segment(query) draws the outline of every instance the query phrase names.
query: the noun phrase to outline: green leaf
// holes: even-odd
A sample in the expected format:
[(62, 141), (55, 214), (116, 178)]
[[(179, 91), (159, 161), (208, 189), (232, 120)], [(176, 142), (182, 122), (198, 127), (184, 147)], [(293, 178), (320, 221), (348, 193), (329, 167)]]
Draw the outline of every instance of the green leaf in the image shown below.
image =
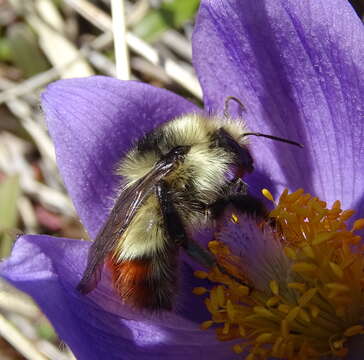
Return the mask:
[(11, 54), (11, 59), (17, 67), (19, 67), (24, 73), (26, 77), (28, 77), (44, 71), (48, 69), (49, 65), (45, 57), (39, 48), (37, 39), (30, 27), (22, 23), (17, 23), (8, 27), (7, 32), (7, 39)]
[(13, 238), (10, 234), (10, 231), (16, 227), (18, 218), (17, 209), (17, 200), (20, 194), (19, 177), (17, 176), (12, 176), (3, 181), (0, 185), (0, 258), (8, 256), (10, 252), (12, 246)]
[(150, 42), (154, 41), (165, 31), (169, 28), (169, 26), (166, 21), (161, 12), (156, 10), (152, 10), (134, 27), (133, 32), (138, 36), (146, 41)]
[(196, 12), (199, 4), (199, 0), (186, 0), (182, 1), (178, 0), (174, 0), (172, 1), (165, 1), (161, 7), (161, 11), (170, 16), (172, 21), (173, 27), (177, 28), (181, 27), (184, 23), (192, 18)]
[(11, 60), (11, 52), (9, 44), (7, 39), (5, 38), (0, 38), (0, 61), (7, 61)]
[(144, 18), (133, 28), (133, 32), (140, 37), (147, 41), (155, 41), (162, 33), (170, 28), (179, 29), (187, 21), (193, 18), (197, 10), (199, 4), (199, 0), (165, 0), (159, 9), (154, 9), (148, 12)]
[(47, 320), (43, 319), (42, 320), (39, 324), (37, 324), (36, 330), (37, 328), (37, 332), (40, 337), (49, 341), (55, 341), (57, 338), (55, 331), (52, 326)]

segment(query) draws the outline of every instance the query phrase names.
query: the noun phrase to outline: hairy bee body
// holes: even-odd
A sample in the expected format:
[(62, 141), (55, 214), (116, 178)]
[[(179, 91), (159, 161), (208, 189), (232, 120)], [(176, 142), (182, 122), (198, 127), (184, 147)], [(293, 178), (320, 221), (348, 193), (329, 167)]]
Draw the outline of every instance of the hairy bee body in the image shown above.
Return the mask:
[[(122, 192), (148, 175), (159, 160), (175, 148), (188, 145), (189, 150), (182, 161), (178, 162), (170, 173), (163, 178), (169, 189), (169, 199), (187, 233), (192, 234), (194, 230), (206, 225), (210, 220), (206, 213), (209, 205), (223, 197), (228, 180), (236, 177), (236, 174), (242, 175), (244, 168), (238, 163), (237, 155), (219, 142), (218, 131), (223, 128), (232, 139), (244, 147), (245, 143), (238, 138), (246, 131), (243, 122), (216, 117), (205, 117), (194, 113), (173, 120), (151, 132), (138, 141), (134, 148), (122, 159), (118, 173), (123, 177)], [(177, 286), (177, 257), (181, 245), (177, 239), (171, 239), (174, 225), (172, 220), (172, 230), (167, 231), (161, 203), (156, 192), (153, 192), (138, 209), (130, 224), (118, 239), (114, 250), (109, 257), (108, 264), (112, 272), (114, 285), (121, 298), (139, 308), (145, 308), (153, 310), (171, 309)]]
[[(253, 170), (253, 161), (246, 145), (244, 134), (248, 132), (243, 122), (237, 119), (232, 120), (229, 116), (204, 116), (200, 114), (189, 114), (173, 120), (155, 129), (140, 139), (121, 161), (118, 172), (122, 179), (121, 189), (108, 219), (90, 249), (87, 267), (77, 288), (84, 293), (91, 291), (96, 287), (101, 275), (103, 264), (106, 263), (111, 271), (115, 289), (123, 300), (135, 307), (155, 311), (172, 309), (176, 291), (178, 255), (181, 248), (190, 256), (202, 265), (211, 267), (216, 265), (216, 259), (191, 238), (194, 231), (210, 223), (214, 214), (221, 213), (220, 209), (232, 200), (243, 207), (249, 202), (248, 196), (237, 200), (229, 195), (244, 174)], [(258, 202), (251, 211), (257, 211), (262, 216), (266, 213), (263, 205)], [(212, 210), (215, 203), (217, 211)]]

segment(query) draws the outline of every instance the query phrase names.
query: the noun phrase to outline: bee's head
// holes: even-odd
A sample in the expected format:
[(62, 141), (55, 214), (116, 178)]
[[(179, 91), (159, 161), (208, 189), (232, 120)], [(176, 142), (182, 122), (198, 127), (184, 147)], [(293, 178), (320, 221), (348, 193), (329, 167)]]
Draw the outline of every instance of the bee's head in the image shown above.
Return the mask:
[(234, 164), (239, 166), (241, 173), (251, 173), (254, 169), (253, 163), (253, 159), (248, 148), (244, 145), (241, 144), (234, 139), (232, 135), (228, 131), (221, 127), (216, 133), (215, 138), (216, 136), (216, 142), (218, 146), (222, 148), (226, 151), (235, 155), (235, 159)]
[(190, 151), (191, 147), (192, 146), (188, 146), (182, 145), (184, 146), (177, 146), (171, 149), (167, 154), (163, 155), (161, 159), (159, 160), (174, 167), (175, 166), (179, 163), (184, 161), (186, 154)]

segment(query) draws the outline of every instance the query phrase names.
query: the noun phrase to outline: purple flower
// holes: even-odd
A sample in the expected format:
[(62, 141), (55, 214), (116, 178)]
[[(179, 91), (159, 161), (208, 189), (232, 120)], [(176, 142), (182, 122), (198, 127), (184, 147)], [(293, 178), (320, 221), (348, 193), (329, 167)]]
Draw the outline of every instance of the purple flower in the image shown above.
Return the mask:
[[(193, 39), (194, 64), (204, 92), (205, 110), (221, 113), (225, 97), (233, 95), (242, 100), (248, 110), (243, 115), (252, 130), (297, 140), (305, 144), (305, 150), (264, 139), (253, 139), (251, 148), (257, 170), (246, 180), (256, 193), (265, 186), (277, 195), (285, 187), (294, 190), (300, 187), (330, 203), (339, 199), (345, 208), (354, 208), (362, 215), (364, 207), (364, 120), (362, 107), (364, 91), (364, 32), (361, 22), (346, 0), (282, 0), (244, 1), (202, 0)], [(113, 295), (108, 278), (104, 276), (96, 290), (85, 297), (74, 290), (85, 266), (89, 243), (46, 236), (26, 235), (18, 240), (9, 259), (1, 264), (0, 274), (15, 286), (31, 295), (49, 318), (62, 339), (70, 346), (78, 359), (197, 359), (201, 358), (222, 359), (236, 358), (229, 342), (218, 342), (213, 331), (201, 331), (198, 324), (208, 317), (201, 298), (193, 295), (194, 280), (192, 267), (185, 261), (182, 266), (182, 277), (177, 311), (159, 316), (136, 313), (127, 308)], [(126, 82), (104, 77), (93, 77), (85, 79), (62, 80), (50, 85), (43, 95), (42, 104), (45, 111), (49, 130), (55, 144), (59, 168), (82, 222), (92, 238), (94, 238), (107, 216), (118, 181), (114, 173), (115, 166), (134, 140), (157, 125), (184, 113), (198, 111), (197, 107), (176, 95), (138, 82)]]

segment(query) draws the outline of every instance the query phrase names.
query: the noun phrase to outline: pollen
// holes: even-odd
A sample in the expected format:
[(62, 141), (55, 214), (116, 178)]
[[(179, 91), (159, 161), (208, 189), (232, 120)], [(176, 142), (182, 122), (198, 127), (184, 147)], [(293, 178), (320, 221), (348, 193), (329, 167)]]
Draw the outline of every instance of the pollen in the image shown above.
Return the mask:
[[(209, 279), (213, 285), (194, 289), (194, 293), (203, 297), (211, 317), (202, 324), (202, 329), (215, 329), (218, 339), (222, 341), (235, 340), (231, 350), (248, 360), (263, 360), (271, 358), (294, 360), (333, 358), (338, 358), (350, 355), (350, 340), (364, 334), (364, 274), (364, 248), (361, 243), (361, 238), (356, 232), (364, 228), (364, 219), (356, 220), (350, 228), (346, 223), (355, 212), (351, 210), (342, 210), (339, 200), (330, 207), (323, 201), (306, 193), (301, 189), (291, 194), (286, 189), (275, 203), (271, 193), (265, 189), (262, 194), (275, 204), (267, 224), (257, 224), (253, 232), (247, 225), (243, 213), (234, 213), (233, 222), (229, 219), (210, 243), (209, 249), (232, 277), (222, 272), (216, 267), (209, 272), (199, 272), (195, 275), (201, 279)], [(236, 245), (239, 241), (243, 244), (237, 252)], [(236, 281), (244, 278), (244, 282)]]

